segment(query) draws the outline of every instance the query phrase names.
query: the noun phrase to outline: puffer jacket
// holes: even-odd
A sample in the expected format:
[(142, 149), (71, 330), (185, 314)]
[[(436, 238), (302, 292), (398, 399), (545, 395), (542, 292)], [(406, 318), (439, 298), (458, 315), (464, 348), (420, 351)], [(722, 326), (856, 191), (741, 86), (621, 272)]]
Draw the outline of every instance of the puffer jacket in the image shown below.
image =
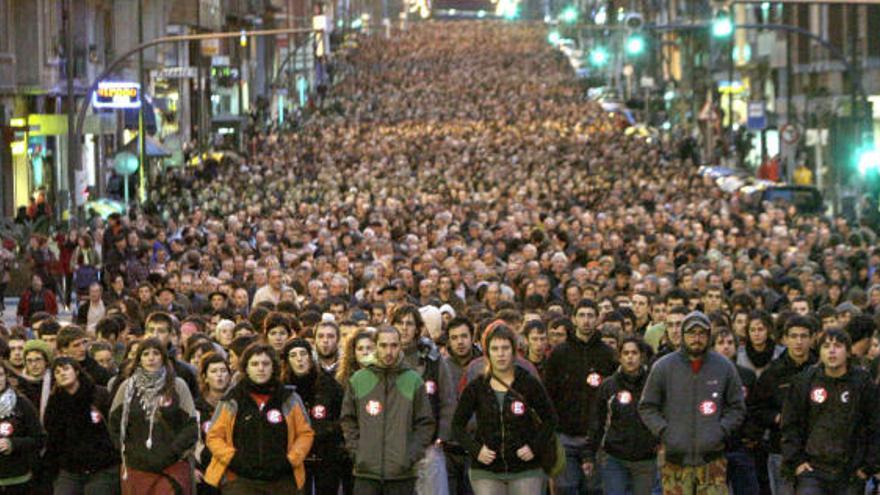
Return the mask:
[(213, 456), (204, 478), (206, 483), (218, 487), (237, 476), (252, 479), (271, 481), (279, 479), (289, 472), (293, 474), (300, 489), (305, 483), (304, 461), (313, 443), (314, 435), (301, 400), (292, 388), (279, 383), (262, 409), (258, 407), (251, 396), (245, 379), (234, 386), (218, 405), (205, 441)]

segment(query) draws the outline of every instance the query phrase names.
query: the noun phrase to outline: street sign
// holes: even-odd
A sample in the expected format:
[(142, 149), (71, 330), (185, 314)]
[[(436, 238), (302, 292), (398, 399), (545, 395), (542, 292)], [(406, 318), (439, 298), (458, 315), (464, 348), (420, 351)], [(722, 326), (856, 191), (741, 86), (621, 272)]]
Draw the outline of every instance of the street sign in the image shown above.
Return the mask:
[(104, 81), (99, 82), (97, 90), (93, 94), (93, 101), (92, 103), (95, 108), (110, 108), (114, 109), (139, 108), (141, 104), (140, 91), (140, 84), (132, 82), (111, 82)]
[(784, 125), (780, 130), (780, 134), (782, 139), (785, 144), (791, 145), (796, 143), (800, 139), (800, 134), (798, 130), (794, 125), (789, 123)]
[(197, 67), (167, 67), (159, 70), (151, 71), (156, 78), (167, 79), (180, 79), (193, 78), (197, 77)]
[(765, 129), (767, 122), (765, 109), (763, 101), (750, 101), (748, 104), (748, 110), (747, 125), (749, 130), (756, 131)]

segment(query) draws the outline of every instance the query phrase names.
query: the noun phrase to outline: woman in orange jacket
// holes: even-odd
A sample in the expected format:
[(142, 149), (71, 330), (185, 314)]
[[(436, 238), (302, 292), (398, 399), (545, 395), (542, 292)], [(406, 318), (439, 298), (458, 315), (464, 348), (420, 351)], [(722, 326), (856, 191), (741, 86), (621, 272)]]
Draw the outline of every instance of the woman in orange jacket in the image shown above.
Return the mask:
[(213, 422), (206, 436), (206, 444), (213, 456), (205, 475), (205, 482), (220, 489), (224, 495), (273, 495), (279, 493), (301, 493), (305, 480), (304, 461), (312, 445), (314, 433), (310, 426), (300, 397), (291, 389), (283, 385), (279, 379), (280, 366), (274, 349), (267, 344), (258, 342), (251, 345), (243, 352), (240, 367), (243, 377), (226, 395), (217, 407)]

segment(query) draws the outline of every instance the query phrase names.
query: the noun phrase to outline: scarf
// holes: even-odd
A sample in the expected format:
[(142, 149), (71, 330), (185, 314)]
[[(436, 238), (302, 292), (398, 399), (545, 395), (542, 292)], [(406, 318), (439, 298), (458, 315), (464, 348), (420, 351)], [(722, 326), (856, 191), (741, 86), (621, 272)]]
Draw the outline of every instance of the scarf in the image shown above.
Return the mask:
[(313, 365), (307, 374), (300, 376), (291, 372), (291, 377), (289, 381), (289, 385), (295, 385), (297, 393), (301, 398), (305, 404), (311, 404), (314, 398), (316, 391), (316, 384), (318, 376), (317, 371)]
[(775, 344), (771, 339), (767, 339), (764, 351), (757, 351), (752, 345), (751, 341), (747, 340), (746, 345), (746, 352), (752, 364), (757, 368), (763, 368), (767, 366), (773, 357), (775, 349)]
[(123, 479), (127, 479), (127, 469), (125, 461), (125, 444), (127, 428), (131, 405), (136, 394), (138, 396), (141, 407), (149, 421), (149, 433), (145, 444), (148, 450), (152, 448), (152, 437), (155, 420), (155, 415), (159, 405), (160, 393), (165, 384), (167, 372), (165, 366), (155, 372), (149, 372), (138, 366), (125, 385), (122, 416), (121, 418), (120, 439), (123, 469)]
[(17, 396), (13, 388), (7, 385), (6, 389), (0, 395), (0, 419), (7, 418), (13, 414), (17, 401)]
[(247, 376), (243, 376), (242, 383), (246, 392), (250, 394), (269, 395), (273, 395), (276, 391), (279, 383), (277, 379), (273, 377), (263, 384), (256, 384)]

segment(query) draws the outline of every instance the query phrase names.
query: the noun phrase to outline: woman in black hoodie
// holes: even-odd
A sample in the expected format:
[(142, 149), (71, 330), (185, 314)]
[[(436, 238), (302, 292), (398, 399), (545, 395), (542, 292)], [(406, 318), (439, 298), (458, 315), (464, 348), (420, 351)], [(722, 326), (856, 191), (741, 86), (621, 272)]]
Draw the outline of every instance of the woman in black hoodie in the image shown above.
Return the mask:
[[(463, 391), (453, 418), (453, 437), (472, 457), (472, 465), (469, 474), (474, 494), (522, 494), (543, 493), (546, 480), (539, 453), (545, 451), (540, 447), (551, 439), (557, 423), (557, 417), (546, 391), (540, 381), (515, 363), (517, 335), (504, 324), (493, 323), (489, 328), (485, 339), (488, 358), (487, 370), (483, 376), (470, 382)], [(467, 427), (468, 421), (476, 415), (476, 431), (472, 432)]]
[(650, 360), (650, 347), (637, 337), (628, 337), (622, 341), (619, 350), (620, 367), (615, 373), (601, 384), (596, 399), (590, 425), (591, 450), (587, 452), (583, 470), (588, 474), (593, 471), (598, 449), (603, 451), (601, 471), (605, 493), (641, 495), (648, 495), (652, 493), (657, 476), (657, 465), (656, 460), (658, 441), (643, 423), (637, 409), (638, 403), (648, 375), (648, 370), (644, 363)]
[(54, 361), (51, 372), (55, 382), (54, 389), (49, 399), (44, 419), (48, 436), (44, 464), (51, 478), (55, 478), (54, 487), (55, 493), (90, 493), (115, 494), (119, 492), (119, 455), (111, 440), (106, 421), (109, 412), (110, 398), (106, 389), (94, 384), (89, 374), (85, 373), (77, 361), (68, 357), (59, 357)]
[(307, 475), (304, 495), (336, 495), (341, 484), (346, 495), (351, 495), (353, 487), (352, 464), (344, 448), (344, 440), (340, 424), (340, 414), (344, 391), (341, 384), (331, 375), (316, 364), (311, 346), (305, 339), (297, 338), (287, 342), (283, 349), (284, 363), (282, 367), (285, 383), (296, 386), (296, 392), (301, 397), (315, 433), (314, 441), (305, 465)]
[(19, 494), (26, 495), (31, 493), (31, 483), (39, 452), (45, 442), (45, 434), (39, 420), (38, 413), (28, 399), (20, 395), (10, 386), (4, 367), (0, 366), (0, 485), (4, 494)]

